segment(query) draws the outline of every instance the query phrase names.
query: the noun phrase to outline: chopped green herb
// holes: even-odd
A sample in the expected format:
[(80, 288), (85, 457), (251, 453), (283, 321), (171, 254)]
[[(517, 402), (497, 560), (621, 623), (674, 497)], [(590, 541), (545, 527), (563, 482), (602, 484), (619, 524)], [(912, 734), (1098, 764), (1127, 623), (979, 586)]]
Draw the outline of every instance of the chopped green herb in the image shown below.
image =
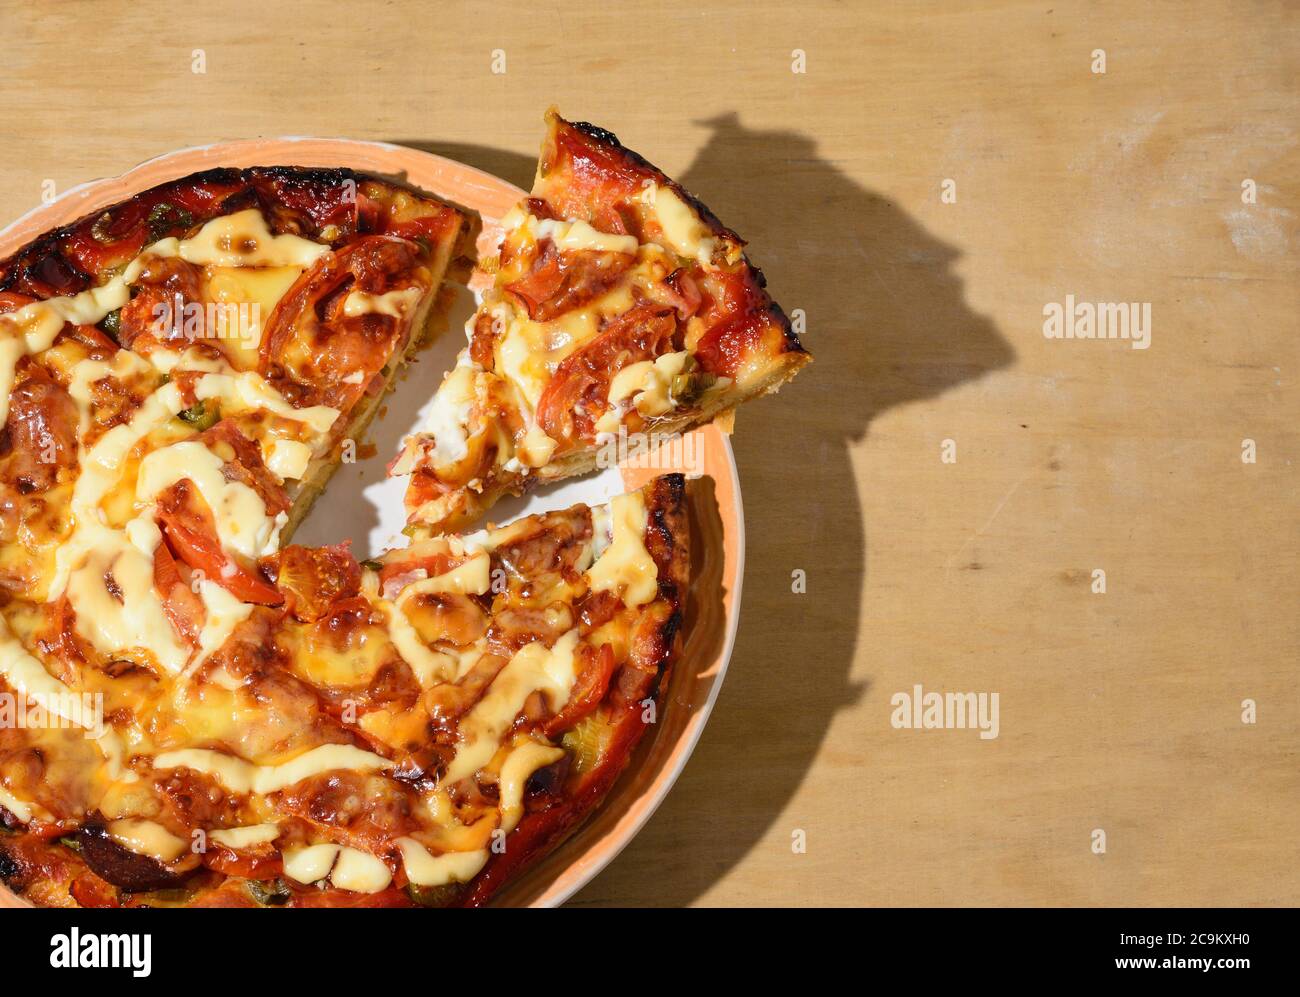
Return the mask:
[(105, 212), (98, 217), (92, 226), (91, 231), (92, 237), (98, 242), (102, 244), (106, 244), (114, 241), (109, 229), (113, 220), (110, 212)]
[(201, 402), (178, 413), (179, 418), (201, 432), (210, 428), (218, 422), (220, 417), (220, 410), (215, 401), (210, 400)]
[(673, 376), (670, 387), (671, 397), (679, 404), (689, 405), (695, 403), (703, 393), (717, 381), (717, 375), (697, 370), (686, 372)]
[(460, 884), (447, 884), (439, 886), (420, 886), (408, 883), (406, 890), (408, 897), (415, 903), (425, 907), (447, 907), (455, 900), (461, 888)]
[(283, 881), (278, 879), (263, 881), (249, 880), (245, 881), (245, 887), (248, 893), (260, 904), (267, 906), (280, 906), (287, 902), (291, 895), (291, 891)]
[(160, 202), (152, 208), (148, 217), (149, 233), (150, 242), (156, 241), (166, 236), (170, 232), (178, 229), (182, 230), (187, 229), (194, 224), (194, 217), (189, 211), (166, 202)]

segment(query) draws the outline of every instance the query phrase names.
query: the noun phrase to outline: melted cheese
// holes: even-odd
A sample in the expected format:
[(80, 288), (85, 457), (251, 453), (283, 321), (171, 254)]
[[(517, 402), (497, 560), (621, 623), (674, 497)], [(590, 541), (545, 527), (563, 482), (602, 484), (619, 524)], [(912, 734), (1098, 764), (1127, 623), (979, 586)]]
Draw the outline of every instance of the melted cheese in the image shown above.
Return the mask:
[(97, 324), (110, 312), (123, 306), (130, 299), (126, 275), (120, 275), (104, 285), (71, 296), (57, 297), (28, 304), (8, 314), (0, 315), (0, 426), (7, 420), (9, 401), (14, 381), (16, 365), (23, 356), (38, 353), (50, 348), (65, 323), (82, 324)]
[(85, 561), (87, 555), (115, 532), (107, 528), (101, 504), (118, 483), (128, 455), (146, 435), (169, 420), (185, 406), (175, 384), (168, 383), (148, 397), (128, 422), (114, 427), (104, 434), (92, 448), (80, 456), (80, 474), (74, 487), (71, 506), (76, 526), (74, 534), (57, 552), (55, 576), (50, 585), (50, 599), (57, 598), (62, 592), (73, 569)]
[(312, 776), (335, 770), (370, 771), (393, 768), (393, 763), (384, 757), (349, 745), (327, 744), (312, 749), (292, 760), (278, 765), (256, 765), (236, 757), (208, 749), (182, 749), (158, 755), (154, 760), (155, 769), (165, 769), (183, 767), (214, 776), (230, 791), (241, 794), (256, 793), (263, 795), (279, 791)]
[(520, 238), (532, 242), (551, 239), (559, 250), (614, 252), (632, 255), (638, 251), (638, 242), (634, 236), (609, 234), (599, 231), (583, 220), (542, 219), (525, 211), (522, 203), (514, 206), (500, 221), (509, 238)]
[(169, 863), (184, 854), (188, 847), (188, 842), (172, 833), (157, 823), (145, 819), (129, 818), (112, 821), (107, 826), (107, 832), (113, 839), (133, 852), (151, 857), (162, 863)]
[(78, 362), (72, 369), (68, 392), (78, 409), (79, 419), (78, 439), (84, 438), (90, 425), (94, 401), (93, 386), (97, 382), (109, 377), (124, 384), (131, 380), (153, 374), (153, 367), (138, 355), (127, 350), (119, 350), (114, 355), (110, 363), (88, 359)]
[(275, 389), (256, 373), (250, 371), (238, 373), (209, 373), (200, 378), (195, 388), (195, 396), (201, 400), (216, 399), (221, 402), (224, 412), (264, 409), (274, 414), (305, 424), (316, 434), (324, 434), (331, 428), (340, 414), (338, 410), (327, 406), (314, 406), (294, 409)]
[(410, 599), (427, 594), (485, 594), (490, 586), (490, 555), (481, 549), (473, 553), (467, 561), (440, 575), (419, 580), (404, 588), (387, 610), (389, 637), (401, 656), (408, 664), (423, 687), (454, 680), (458, 676), (460, 663), (458, 658), (426, 645), (408, 617), (405, 606)]
[(391, 873), (383, 862), (373, 855), (350, 847), (324, 843), (293, 849), (285, 849), (283, 867), (285, 874), (302, 883), (316, 883), (328, 877), (336, 887), (357, 892), (374, 893), (383, 890), (391, 881)]
[(39, 806), (19, 799), (1, 785), (0, 787), (0, 805), (21, 822), (29, 824), (34, 818), (49, 819), (50, 815)]
[(690, 357), (688, 350), (662, 355), (654, 361), (640, 361), (623, 368), (611, 380), (608, 397), (611, 407), (596, 424), (597, 432), (616, 432), (628, 407), (623, 403), (630, 399), (630, 403), (643, 417), (655, 417), (665, 415), (677, 406), (671, 395), (671, 387), (674, 377), (681, 373)]
[[(497, 370), (507, 376), (519, 389), (531, 410), (535, 409), (554, 371), (565, 358), (597, 334), (602, 311), (599, 299), (586, 308), (573, 309), (545, 323), (535, 322), (522, 315), (512, 315), (496, 348)], [(622, 294), (615, 292), (615, 296), (621, 298)]]
[[(104, 531), (81, 564), (70, 573), (66, 594), (75, 613), (75, 629), (107, 658), (145, 650), (160, 667), (174, 673), (181, 671), (189, 660), (189, 649), (179, 641), (154, 586), (153, 550), (161, 539), (156, 527), (152, 527), (153, 545), (146, 552), (132, 542), (126, 532)], [(131, 532), (147, 537), (151, 523)]]
[(386, 864), (374, 855), (357, 849), (345, 846), (341, 849), (330, 875), (332, 883), (338, 888), (363, 893), (376, 893), (386, 888), (391, 881), (392, 875)]
[(378, 314), (402, 319), (424, 295), (423, 289), (419, 287), (394, 290), (376, 296), (359, 290), (352, 290), (343, 301), (343, 314), (347, 317), (356, 317), (368, 314)]
[(580, 636), (575, 628), (559, 638), (551, 650), (540, 642), (531, 643), (520, 649), (498, 673), (485, 694), (462, 720), (460, 726), (461, 742), (441, 782), (449, 786), (475, 773), (490, 761), (499, 748), (502, 736), (513, 723), (527, 699), (533, 692), (540, 691), (547, 696), (553, 709), (557, 711), (567, 702), (575, 679), (574, 652)]
[(610, 517), (613, 541), (603, 549), (587, 573), (593, 591), (612, 591), (619, 595), (627, 606), (635, 608), (653, 600), (657, 594), (657, 566), (644, 545), (644, 536), (648, 518), (642, 495), (638, 492), (616, 497), (610, 503)]
[(253, 559), (273, 552), (278, 546), (278, 529), (274, 518), (268, 516), (264, 502), (258, 493), (244, 482), (228, 480), (223, 471), (225, 461), (197, 440), (187, 440), (148, 453), (140, 464), (137, 482), (137, 499), (148, 503), (179, 480), (186, 479), (194, 484), (213, 515), (218, 538), (225, 550)]
[(300, 848), (284, 849), (283, 854), (283, 870), (286, 875), (302, 883), (313, 883), (325, 879), (329, 874), (341, 850), (341, 846), (334, 844), (317, 844)]
[[(155, 664), (170, 672), (182, 671), (190, 657), (189, 649), (179, 641), (153, 583), (153, 554), (162, 539), (150, 513), (134, 518), (119, 531), (108, 527), (102, 503), (118, 485), (130, 454), (145, 437), (170, 420), (184, 405), (176, 385), (168, 383), (148, 397), (128, 422), (111, 428), (81, 459), (81, 469), (71, 497), (74, 533), (58, 550), (49, 598), (56, 598), (66, 592), (75, 614), (75, 628), (102, 654), (110, 657), (132, 651), (147, 653)], [(191, 468), (178, 469), (170, 447), (147, 455), (141, 465), (145, 488), (157, 486), (173, 471), (188, 478)], [(207, 453), (208, 465), (216, 459), (200, 445), (192, 442), (181, 454)], [(225, 639), (209, 628), (205, 642), (212, 651)], [(225, 492), (217, 461), (219, 486), (212, 498)], [(201, 464), (193, 470), (203, 478)], [(220, 618), (233, 623), (229, 612)], [(247, 524), (238, 525), (241, 536)]]
[(610, 252), (635, 255), (639, 245), (635, 236), (609, 234), (598, 231), (585, 221), (562, 221), (549, 219), (541, 220), (529, 216), (528, 226), (537, 240), (550, 238), (558, 249), (566, 251), (591, 251)]
[(486, 864), (490, 854), (485, 848), (468, 851), (454, 851), (434, 856), (418, 841), (409, 837), (395, 839), (401, 853), (405, 872), (409, 881), (418, 886), (439, 886), (454, 882), (469, 882)]
[(218, 326), (207, 333), (227, 342), (226, 351), (234, 349), (242, 361), (242, 366), (256, 367), (263, 332), (277, 304), (302, 273), (304, 268), (300, 266), (235, 267), (225, 266), (206, 266), (203, 275), (202, 299), (216, 305), (214, 317)]
[(233, 632), (236, 626), (247, 618), (253, 611), (254, 606), (242, 602), (214, 581), (206, 579), (199, 582), (198, 591), (206, 610), (206, 618), (200, 634), (200, 651), (190, 666), (190, 671), (194, 670), (213, 653), (221, 647)]
[(193, 483), (211, 512), (222, 547), (252, 560), (277, 550), (279, 534), (275, 520), (266, 514), (266, 506), (259, 494), (241, 481), (229, 481), (222, 471), (226, 462), (194, 438), (150, 452), (141, 462), (135, 493), (140, 502), (150, 502), (183, 478)]
[(518, 446), (517, 457), (523, 467), (535, 468), (544, 466), (549, 461), (557, 446), (557, 441), (551, 438), (535, 424), (530, 424)]
[(444, 573), (415, 582), (402, 591), (401, 601), (418, 595), (447, 593), (484, 595), (490, 587), (490, 555), (485, 551), (481, 550), (472, 553), (466, 561)]
[(509, 754), (501, 768), (499, 780), (499, 807), (501, 814), (501, 829), (508, 833), (517, 825), (524, 812), (523, 799), (528, 780), (538, 770), (557, 761), (564, 756), (564, 751), (557, 747), (532, 740), (526, 740)]
[(471, 407), (475, 399), (475, 372), (472, 367), (457, 364), (447, 375), (432, 400), (422, 431), (432, 438), (433, 446), (427, 455), (435, 467), (451, 465), (463, 459), (468, 454), (468, 439), (466, 427), (469, 421)]
[(260, 824), (212, 831), (209, 835), (210, 840), (225, 847), (233, 849), (242, 849), (274, 841), (281, 834), (278, 825), (273, 823)]
[(422, 687), (426, 688), (440, 682), (448, 681), (455, 676), (457, 661), (449, 655), (426, 645), (413, 626), (399, 602), (386, 607), (389, 637), (401, 656), (406, 661)]
[(194, 236), (186, 240), (166, 239), (154, 244), (144, 252), (157, 256), (175, 256), (193, 264), (226, 267), (307, 267), (329, 251), (329, 247), (292, 234), (274, 235), (259, 209), (251, 208), (209, 220)]
[(289, 479), (302, 479), (309, 465), (312, 455), (312, 449), (305, 444), (295, 440), (273, 440), (266, 461), (268, 469), (283, 481)]
[(61, 718), (74, 726), (92, 730), (99, 729), (99, 718), (87, 710), (83, 699), (70, 693), (69, 688), (48, 673), (40, 661), (30, 654), (9, 628), (4, 619), (0, 616), (0, 674), (11, 689), (38, 704), (48, 713)]
[(664, 240), (672, 250), (680, 256), (698, 260), (702, 265), (710, 262), (716, 243), (708, 228), (693, 209), (669, 187), (659, 186), (654, 188), (650, 203), (661, 228)]

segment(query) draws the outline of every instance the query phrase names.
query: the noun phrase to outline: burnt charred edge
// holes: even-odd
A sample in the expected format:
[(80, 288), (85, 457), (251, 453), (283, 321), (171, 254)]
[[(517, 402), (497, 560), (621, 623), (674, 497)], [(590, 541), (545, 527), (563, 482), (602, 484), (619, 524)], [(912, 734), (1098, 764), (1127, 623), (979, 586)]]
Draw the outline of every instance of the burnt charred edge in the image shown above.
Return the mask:
[(660, 593), (678, 602), (683, 594), (678, 590), (685, 584), (689, 553), (685, 521), (686, 479), (682, 473), (670, 473), (654, 479), (647, 487), (648, 502), (647, 530), (653, 532), (652, 555), (660, 572)]
[(282, 182), (297, 189), (306, 189), (312, 186), (335, 187), (350, 181), (357, 183), (379, 178), (344, 167), (258, 166), (246, 168), (241, 179), (251, 182), (261, 178)]
[(686, 483), (685, 475), (680, 472), (673, 472), (657, 477), (654, 483), (657, 500), (661, 498), (665, 505), (673, 511), (680, 511), (685, 499)]
[(214, 167), (159, 184), (138, 193), (145, 194), (167, 190), (173, 190), (183, 185), (208, 182), (219, 183), (235, 183), (241, 180), (243, 171), (232, 167)]
[(23, 867), (19, 860), (15, 858), (5, 846), (4, 842), (0, 840), (0, 882), (16, 893), (20, 893), (25, 885), (23, 881)]
[(779, 304), (771, 300), (766, 311), (780, 329), (783, 339), (783, 352), (811, 356), (793, 329), (791, 321)]
[(232, 168), (213, 168), (160, 184), (82, 216), (69, 223), (46, 232), (21, 247), (0, 262), (0, 291), (8, 290), (22, 278), (29, 275), (33, 268), (52, 256), (68, 263), (59, 251), (59, 244), (82, 227), (107, 212), (111, 212), (138, 197), (177, 189), (179, 185), (212, 182), (232, 183), (238, 179), (239, 171)]
[(78, 270), (82, 291), (90, 286), (93, 276), (81, 273), (61, 252), (60, 243), (104, 214), (113, 212), (136, 199), (165, 197), (168, 193), (187, 187), (208, 183), (233, 186), (244, 185), (243, 190), (236, 190), (223, 199), (216, 214), (222, 214), (245, 206), (252, 207), (260, 196), (259, 185), (269, 183), (278, 183), (295, 190), (332, 189), (350, 181), (354, 183), (369, 181), (396, 186), (381, 178), (347, 168), (280, 166), (258, 166), (241, 169), (219, 167), (197, 172), (147, 188), (129, 197), (98, 209), (37, 237), (0, 262), (0, 291), (9, 290), (23, 278), (40, 277), (34, 272), (39, 266), (60, 265)]
[(665, 687), (678, 653), (677, 639), (682, 632), (684, 616), (681, 607), (676, 605), (666, 620), (660, 625), (656, 638), (659, 645), (658, 666), (647, 693), (658, 701), (661, 693)]
[(195, 870), (173, 871), (151, 857), (132, 852), (111, 838), (101, 820), (86, 822), (77, 832), (75, 838), (80, 846), (82, 859), (91, 870), (109, 883), (130, 891), (137, 892), (164, 888), (180, 884)]
[(4, 807), (0, 805), (0, 831), (21, 831), (24, 827), (23, 823), (12, 813)]
[(695, 195), (642, 155), (626, 147), (613, 132), (589, 122), (581, 121), (569, 122), (562, 118), (560, 120), (593, 141), (607, 147), (625, 161), (632, 168), (651, 172), (664, 184), (685, 200), (708, 226), (714, 236), (731, 240), (741, 247), (747, 243), (737, 233), (730, 229)]

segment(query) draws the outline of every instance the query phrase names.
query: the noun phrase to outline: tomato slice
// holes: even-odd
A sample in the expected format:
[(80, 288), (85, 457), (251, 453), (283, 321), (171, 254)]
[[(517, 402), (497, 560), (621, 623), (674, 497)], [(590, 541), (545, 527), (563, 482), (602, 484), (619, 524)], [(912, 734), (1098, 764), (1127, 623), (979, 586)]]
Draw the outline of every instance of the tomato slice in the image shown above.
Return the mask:
[(277, 304), (267, 321), (260, 349), (259, 371), (297, 405), (324, 404), (347, 411), (364, 395), (373, 377), (388, 363), (405, 337), (407, 322), (392, 315), (375, 312), (347, 316), (344, 304), (352, 290), (376, 295), (414, 286), (425, 287), (419, 274), (424, 272), (416, 243), (387, 236), (367, 236), (322, 257), (299, 277)]
[(0, 293), (0, 314), (10, 313), (38, 300), (32, 296), (15, 292), (7, 291)]
[(584, 219), (601, 231), (621, 234), (627, 232), (626, 220), (629, 214), (625, 209), (632, 198), (640, 194), (643, 182), (650, 179), (658, 181), (660, 173), (643, 161), (638, 162), (628, 153), (602, 139), (613, 138), (596, 130), (597, 135), (556, 116), (548, 116), (551, 129), (542, 150), (539, 171), (544, 189), (544, 197), (559, 217)]
[(284, 596), (253, 567), (245, 566), (225, 551), (218, 540), (212, 514), (186, 478), (159, 494), (157, 520), (176, 557), (193, 569), (202, 571), (206, 578), (221, 586), (243, 602), (272, 606), (283, 604)]
[(388, 224), (384, 230), (385, 234), (413, 241), (423, 239), (436, 243), (446, 238), (452, 229), (460, 221), (453, 211), (442, 211), (436, 214)]
[(178, 635), (193, 647), (199, 646), (199, 637), (205, 617), (205, 607), (196, 592), (182, 579), (174, 558), (166, 543), (159, 543), (154, 553), (154, 584), (161, 596), (164, 610)]
[(604, 698), (614, 671), (615, 661), (612, 645), (603, 643), (598, 649), (585, 644), (581, 646), (583, 662), (574, 687), (566, 704), (545, 726), (544, 731), (548, 737), (563, 733), (596, 708)]
[(446, 573), (468, 559), (443, 551), (435, 553), (417, 554), (386, 562), (379, 572), (381, 591), (385, 593), (386, 598), (390, 597), (387, 593), (393, 589), (399, 590), (407, 584), (428, 577), (435, 577)]
[(608, 408), (608, 385), (617, 372), (632, 363), (655, 358), (671, 350), (677, 327), (674, 309), (644, 301), (611, 322), (604, 331), (560, 363), (538, 402), (537, 420), (547, 434), (558, 442), (557, 453), (579, 440), (594, 440), (596, 419)]
[(148, 257), (137, 279), (135, 294), (120, 310), (118, 339), (125, 346), (140, 351), (154, 345), (164, 345), (180, 339), (207, 341), (205, 330), (194, 325), (197, 318), (205, 317), (205, 312), (189, 308), (201, 301), (201, 273), (198, 267), (181, 259)]
[(582, 250), (560, 252), (553, 241), (548, 239), (543, 242), (529, 274), (505, 286), (505, 290), (520, 300), (533, 321), (548, 321), (590, 302), (616, 283), (621, 275), (635, 263), (635, 256), (623, 253)]
[(684, 321), (697, 312), (703, 303), (703, 296), (699, 286), (686, 268), (680, 268), (669, 275), (663, 282), (663, 293), (678, 311), (679, 318)]
[(68, 891), (82, 908), (116, 908), (120, 906), (116, 889), (92, 872), (88, 871), (73, 880)]
[(202, 864), (227, 876), (253, 880), (263, 880), (272, 878), (282, 872), (282, 862), (280, 853), (269, 846), (260, 846), (253, 850), (235, 850), (219, 845), (214, 845), (205, 852)]
[(270, 516), (289, 511), (291, 504), (283, 487), (266, 466), (259, 446), (243, 434), (233, 419), (223, 419), (196, 438), (225, 460), (222, 472), (228, 480), (241, 482), (257, 492)]
[(88, 274), (99, 274), (113, 267), (124, 265), (136, 256), (144, 245), (149, 232), (140, 206), (132, 204), (108, 225), (99, 225), (98, 220), (89, 228), (81, 227), (70, 234), (63, 243), (63, 252)]
[(357, 596), (360, 590), (361, 567), (350, 552), (350, 541), (330, 547), (312, 548), (292, 544), (263, 561), (279, 590), (284, 594), (287, 611), (303, 622), (313, 622), (325, 616), (336, 603)]
[(176, 513), (160, 512), (159, 523), (178, 557), (193, 569), (202, 570), (207, 578), (224, 588), (243, 602), (272, 606), (279, 606), (284, 600), (282, 594), (255, 571), (240, 564), (223, 550), (213, 534), (185, 523)]
[(704, 327), (694, 347), (694, 355), (702, 370), (716, 375), (734, 378), (742, 365), (780, 325), (779, 320), (774, 322), (773, 306), (742, 270), (709, 272), (698, 276), (702, 299), (698, 315)]

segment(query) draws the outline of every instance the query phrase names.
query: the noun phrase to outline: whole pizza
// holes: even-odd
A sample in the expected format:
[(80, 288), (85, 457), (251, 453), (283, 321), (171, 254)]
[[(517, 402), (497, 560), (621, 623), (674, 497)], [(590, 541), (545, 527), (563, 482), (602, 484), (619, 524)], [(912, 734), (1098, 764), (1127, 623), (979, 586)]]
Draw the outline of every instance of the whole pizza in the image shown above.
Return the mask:
[[(550, 113), (534, 190), (500, 222), (505, 234), (494, 254), (473, 261), (474, 213), (397, 182), (349, 171), (276, 166), (211, 170), (156, 187), (39, 238), (0, 265), (0, 879), (34, 904), (52, 906), (477, 906), (577, 828), (604, 798), (662, 707), (660, 693), (680, 647), (690, 568), (687, 479), (671, 473), (611, 502), (491, 523), (494, 502), (594, 468), (602, 445), (635, 434), (680, 434), (782, 385), (810, 359), (735, 235), (685, 189), (601, 129)], [(312, 502), (379, 410), (400, 369), (437, 326), (445, 283), (464, 279), (473, 263), (491, 281), (466, 329), (467, 345), (437, 391), (424, 425), (404, 442), (389, 471), (407, 478), (408, 545), (359, 562), (347, 542), (309, 548), (289, 542)]]

